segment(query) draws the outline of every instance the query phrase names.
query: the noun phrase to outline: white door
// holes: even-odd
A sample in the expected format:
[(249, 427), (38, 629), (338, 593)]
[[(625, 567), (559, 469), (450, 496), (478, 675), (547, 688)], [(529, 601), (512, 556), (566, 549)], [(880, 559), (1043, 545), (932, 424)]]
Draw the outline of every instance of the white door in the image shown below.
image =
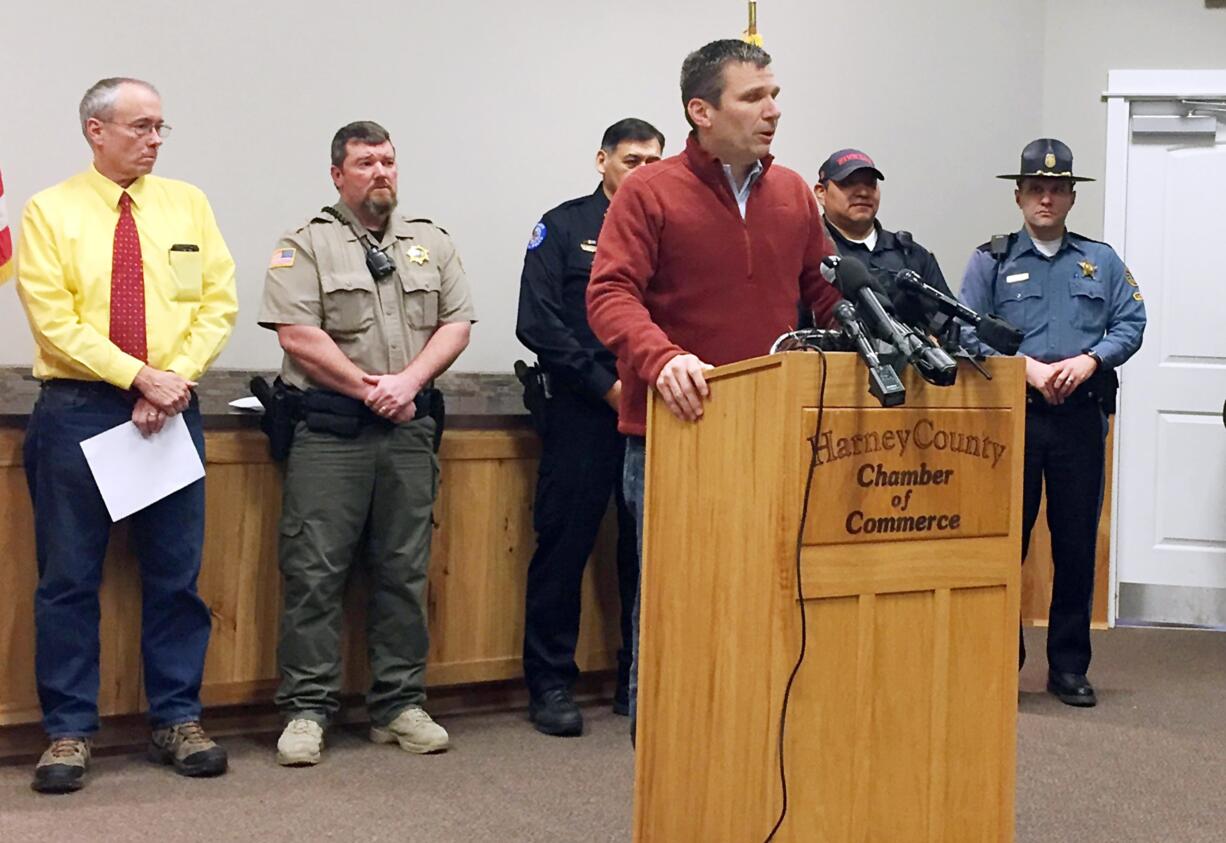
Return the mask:
[(1149, 320), (1142, 348), (1123, 369), (1120, 412), (1117, 418), (1117, 491), (1114, 530), (1117, 618), (1123, 622), (1226, 625), (1226, 431), (1222, 417), (1226, 388), (1226, 167), (1226, 71), (1113, 71), (1110, 76), (1106, 237), (1121, 253), (1143, 292)]

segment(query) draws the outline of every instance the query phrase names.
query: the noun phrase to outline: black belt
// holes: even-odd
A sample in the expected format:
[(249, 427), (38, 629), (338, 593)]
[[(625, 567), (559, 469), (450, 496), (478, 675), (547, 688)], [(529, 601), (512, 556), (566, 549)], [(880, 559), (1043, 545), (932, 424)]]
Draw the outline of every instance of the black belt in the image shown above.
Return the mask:
[[(40, 391), (57, 392), (69, 392), (96, 398), (112, 400), (121, 400), (133, 405), (142, 395), (136, 388), (123, 389), (103, 380), (84, 380), (65, 378), (53, 378), (40, 382)], [(190, 405), (198, 404), (195, 388), (188, 389), (191, 396)]]
[(1084, 384), (1068, 396), (1058, 405), (1050, 404), (1037, 389), (1027, 386), (1026, 393), (1026, 408), (1028, 412), (1064, 414), (1083, 411), (1091, 407), (1098, 408), (1102, 405), (1101, 398), (1095, 390)]
[[(393, 427), (396, 423), (374, 412), (363, 401), (333, 391), (320, 389), (310, 389), (303, 392), (299, 407), (299, 411), (308, 428), (317, 432), (328, 432), (347, 437), (354, 437), (365, 427), (372, 425)], [(415, 398), (415, 412), (412, 420), (416, 421), (431, 415), (431, 408), (442, 395), (437, 389), (428, 388), (420, 391)]]

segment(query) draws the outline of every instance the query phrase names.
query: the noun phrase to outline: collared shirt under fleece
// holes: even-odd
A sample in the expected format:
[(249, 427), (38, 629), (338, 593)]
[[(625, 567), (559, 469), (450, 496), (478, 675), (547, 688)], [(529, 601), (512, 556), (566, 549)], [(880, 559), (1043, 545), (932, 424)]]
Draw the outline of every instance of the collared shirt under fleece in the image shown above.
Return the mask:
[(777, 336), (796, 326), (798, 301), (815, 311), (822, 325), (841, 296), (820, 274), (821, 259), (833, 253), (813, 193), (800, 175), (763, 158), (761, 174), (751, 188), (743, 220), (721, 163), (705, 151), (692, 134), (683, 153), (631, 173), (614, 197), (600, 235), (587, 296), (589, 321), (598, 339), (615, 353), (623, 386), (618, 428), (628, 435), (645, 435), (646, 397), (667, 361), (679, 354), (689, 353), (714, 366), (767, 354)]
[[(109, 340), (112, 260), (119, 202), (125, 189), (91, 168), (35, 195), (25, 206), (18, 252), (18, 289), (37, 342), (33, 373), (39, 379), (101, 380), (126, 390), (145, 363), (121, 350)], [(224, 242), (204, 193), (186, 182), (145, 175), (126, 188), (140, 239), (149, 365), (195, 381), (218, 355), (233, 327), (237, 312), (234, 262)], [(196, 251), (173, 250), (172, 246), (196, 247)]]

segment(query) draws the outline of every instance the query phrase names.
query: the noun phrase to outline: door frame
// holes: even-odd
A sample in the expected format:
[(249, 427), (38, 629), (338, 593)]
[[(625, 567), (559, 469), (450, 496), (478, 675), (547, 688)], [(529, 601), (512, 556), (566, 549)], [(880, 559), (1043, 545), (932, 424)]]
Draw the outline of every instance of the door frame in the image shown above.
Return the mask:
[[(1127, 250), (1126, 236), (1131, 103), (1138, 100), (1163, 100), (1197, 97), (1226, 100), (1226, 69), (1162, 70), (1118, 69), (1108, 71), (1107, 89), (1101, 96), (1107, 104), (1107, 129), (1104, 186), (1103, 238), (1123, 256)], [(1108, 624), (1114, 628), (1117, 619), (1119, 596), (1118, 544), (1120, 523), (1119, 516), (1120, 495), (1112, 494), (1109, 566), (1111, 582), (1108, 591)], [(1129, 433), (1118, 423), (1121, 415), (1117, 413), (1112, 459), (1115, 468), (1114, 487), (1119, 489), (1127, 472), (1122, 460), (1122, 445)], [(1129, 400), (1125, 380), (1122, 376), (1118, 399), (1121, 407)]]

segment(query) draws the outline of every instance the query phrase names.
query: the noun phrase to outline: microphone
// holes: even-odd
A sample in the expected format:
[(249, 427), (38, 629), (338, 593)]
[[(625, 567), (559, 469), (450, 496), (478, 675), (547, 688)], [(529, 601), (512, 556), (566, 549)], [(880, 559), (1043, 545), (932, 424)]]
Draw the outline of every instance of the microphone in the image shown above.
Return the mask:
[(852, 258), (844, 258), (835, 266), (835, 276), (845, 297), (854, 298), (859, 305), (857, 309), (875, 335), (892, 345), (909, 362), (913, 365), (924, 379), (935, 385), (948, 386), (956, 381), (957, 364), (944, 350), (930, 345), (916, 330), (900, 323), (888, 313), (882, 301), (884, 290), (860, 262)]
[(978, 337), (986, 344), (1005, 355), (1011, 356), (1016, 354), (1024, 338), (1024, 332), (1007, 321), (995, 315), (980, 316), (979, 322), (975, 325)]
[(913, 270), (905, 269), (895, 274), (895, 281), (900, 289), (915, 293), (931, 301), (943, 312), (974, 326), (980, 339), (989, 346), (1005, 355), (1012, 355), (1016, 353), (1024, 337), (1023, 332), (1005, 320), (995, 315), (981, 315), (960, 302), (928, 284)]
[(895, 406), (904, 403), (906, 395), (905, 387), (894, 370), (881, 362), (872, 341), (866, 334), (858, 316), (855, 306), (849, 301), (844, 300), (835, 305), (833, 312), (834, 318), (839, 322), (845, 336), (852, 341), (860, 357), (868, 369), (869, 381), (869, 392), (885, 407)]

